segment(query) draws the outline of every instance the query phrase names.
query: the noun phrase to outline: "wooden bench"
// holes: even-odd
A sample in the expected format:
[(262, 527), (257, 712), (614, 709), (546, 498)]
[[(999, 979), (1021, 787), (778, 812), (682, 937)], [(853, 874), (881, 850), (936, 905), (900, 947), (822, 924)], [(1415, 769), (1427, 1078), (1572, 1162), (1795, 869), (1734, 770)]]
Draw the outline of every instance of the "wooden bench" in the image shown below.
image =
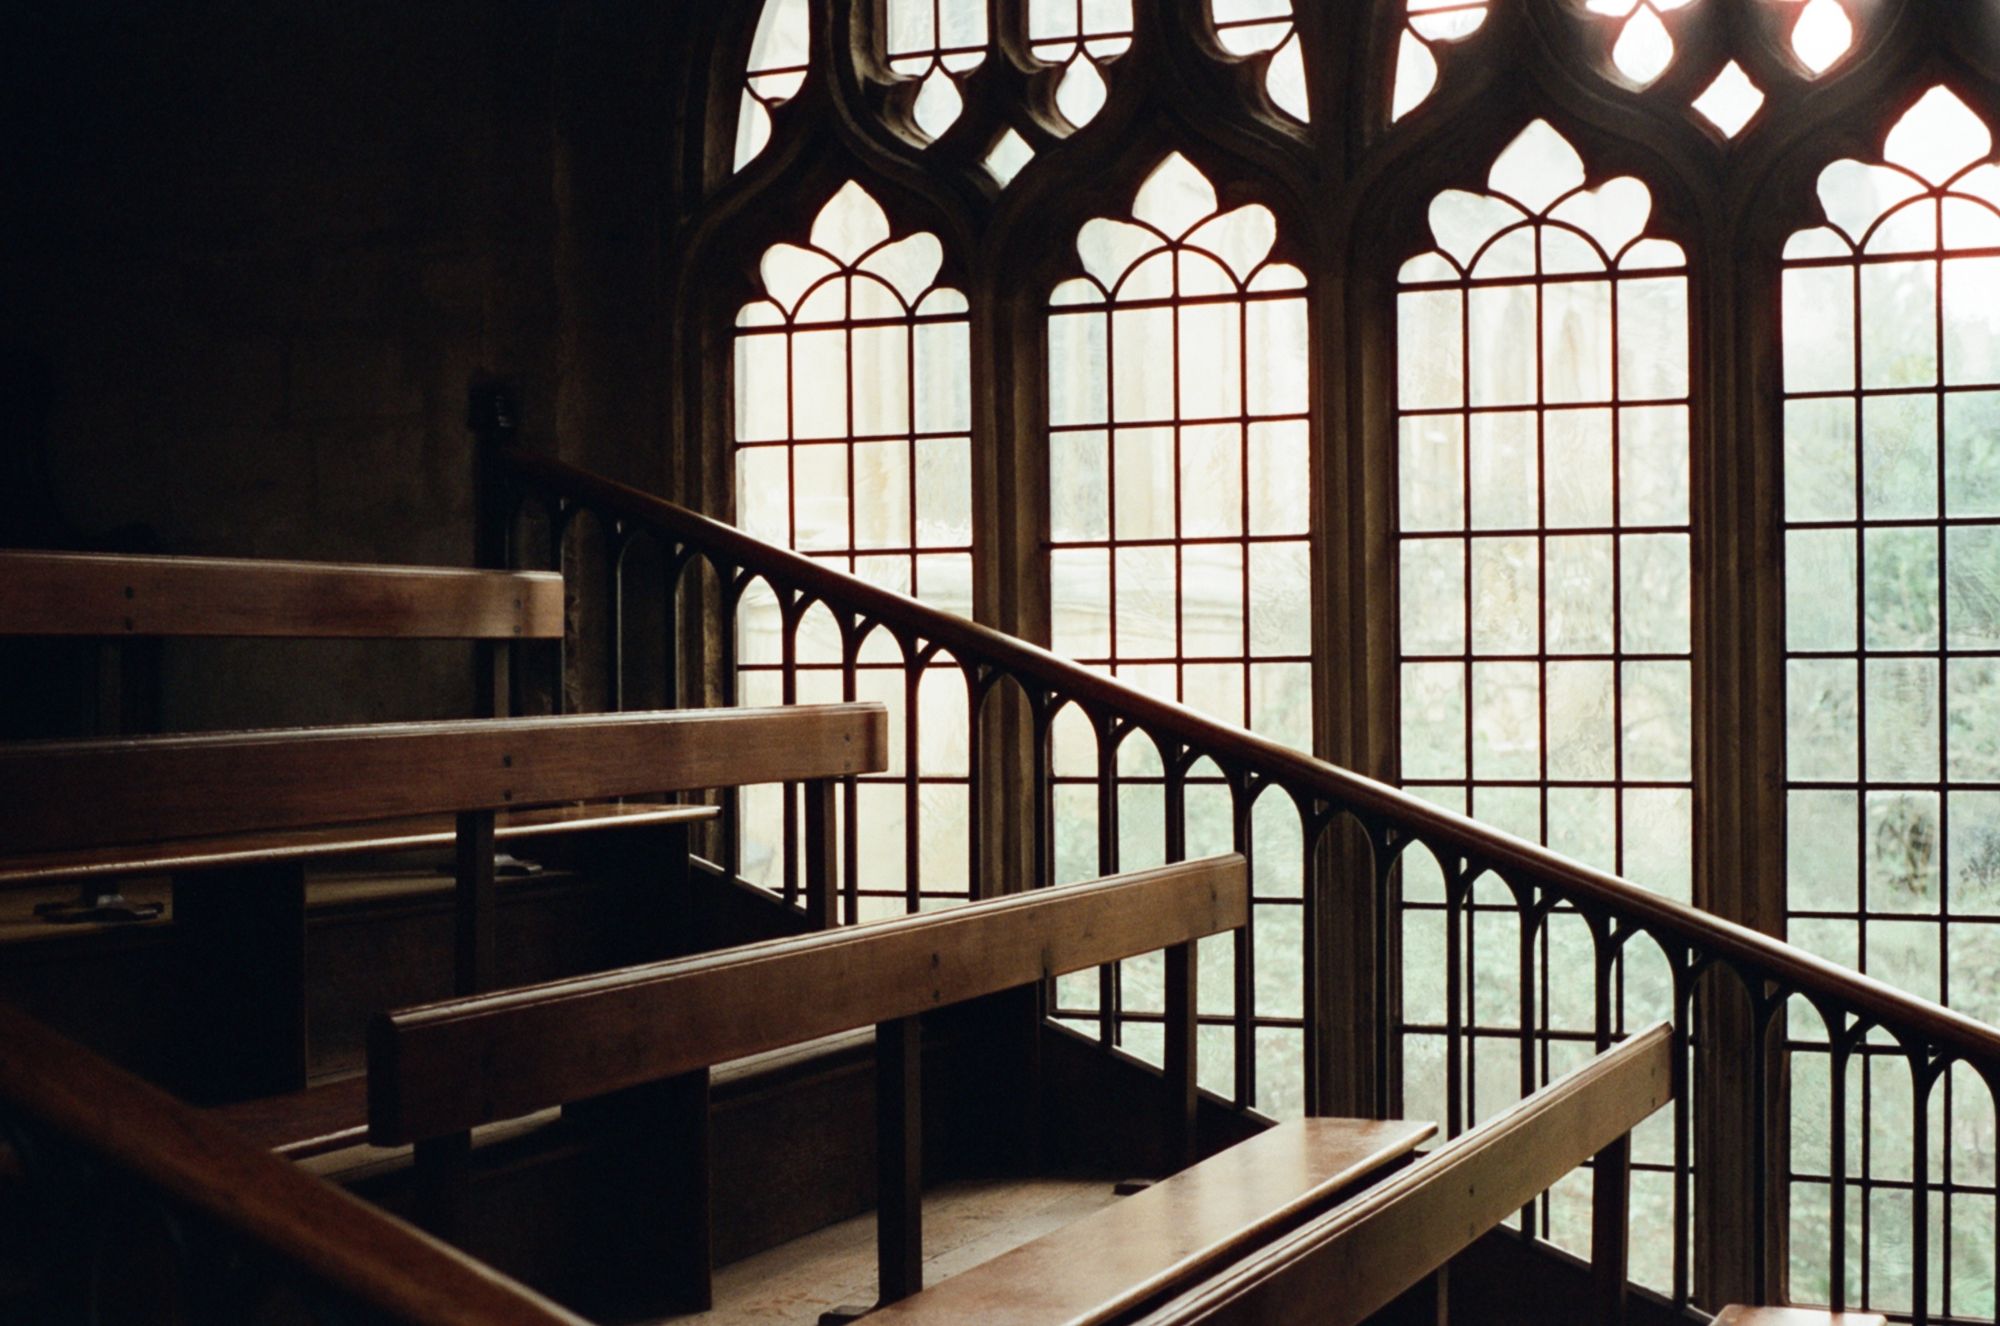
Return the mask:
[[(177, 638), (268, 638), (386, 640), (463, 640), (473, 643), (486, 691), (481, 713), (495, 713), (499, 650), (515, 642), (561, 640), (565, 632), (562, 577), (550, 573), (222, 558), (0, 550), (0, 637), (90, 637), (107, 641), (106, 658), (115, 663), (132, 640)], [(143, 921), (159, 916), (159, 904), (135, 904), (123, 898), (118, 881), (133, 874), (112, 856), (101, 859), (96, 870), (68, 872), (59, 877), (81, 887), (76, 900), (37, 905), (35, 914), (49, 921)], [(100, 733), (117, 726), (100, 720)]]
[[(878, 1262), (885, 1301), (911, 1294), (922, 1285), (919, 1017), (926, 1012), (1042, 983), (1055, 976), (1163, 949), (1191, 986), (1193, 942), (1246, 924), (1249, 903), (1244, 861), (1233, 856), (1216, 858), (593, 976), (400, 1011), (376, 1020), (369, 1045), (369, 1137), (379, 1146), (414, 1144), (420, 1206), (431, 1227), (450, 1232), (460, 1215), (471, 1128), (555, 1106), (611, 1105), (607, 1125), (619, 1129), (618, 1194), (601, 1201), (626, 1266), (667, 1266), (666, 1300), (681, 1308), (701, 1307), (709, 1298), (706, 1150), (708, 1070), (715, 1064), (871, 1024), (877, 1029)], [(1168, 1036), (1192, 1038), (1194, 1000), (1170, 1001)], [(1168, 1103), (1192, 1088), (1192, 1056), (1176, 1063)]]
[(1312, 1211), (1324, 1208), (1405, 1158), (1437, 1129), (1430, 1123), (1314, 1118), (1290, 1121), (1214, 1155), (1105, 1209), (870, 1315), (871, 1323), (978, 1322), (986, 1326), (1030, 1326), (1103, 1320), (1213, 1271), (1283, 1233)]
[(1498, 1226), (1585, 1161), (1593, 1159), (1592, 1320), (1611, 1324), (1624, 1320), (1629, 1201), (1629, 1132), (1672, 1098), (1674, 1075), (1673, 1031), (1663, 1023), (1631, 1038), (1442, 1146), (1392, 1177), (1153, 1308), (1079, 1320), (1178, 1326), (1193, 1323), (1270, 1326), (1356, 1326), (1438, 1271), (1481, 1235)]
[[(189, 1280), (177, 1286), (184, 1301), (204, 1294), (186, 1315), (204, 1320), (246, 1320), (257, 1291), (275, 1288), (303, 1307), (318, 1298), (334, 1309), (328, 1320), (367, 1319), (423, 1326), (449, 1321), (499, 1326), (589, 1326), (584, 1320), (448, 1246), (247, 1142), (225, 1124), (124, 1072), (6, 1004), (0, 1008), (0, 1118), (9, 1122), (8, 1147), (32, 1138), (31, 1156), (41, 1163), (85, 1156), (90, 1168), (63, 1171), (71, 1175), (102, 1168), (112, 1181), (93, 1184), (92, 1231), (158, 1229), (166, 1215), (176, 1235), (199, 1234), (198, 1252), (178, 1246)], [(121, 1271), (119, 1236), (65, 1240), (54, 1233), (74, 1226), (76, 1190), (60, 1183), (29, 1184), (8, 1196), (28, 1201), (26, 1228), (52, 1232), (34, 1269), (47, 1284), (33, 1320), (98, 1320), (107, 1307), (85, 1300)], [(202, 1270), (218, 1280), (226, 1270), (234, 1298), (223, 1298), (213, 1284), (191, 1283)], [(178, 1316), (164, 1299), (150, 1304), (163, 1317)], [(127, 1193), (141, 1220), (115, 1205)]]
[[(762, 782), (801, 781), (818, 790), (807, 806), (830, 807), (837, 778), (886, 766), (886, 714), (878, 704), (418, 723), (189, 736), (120, 738), (0, 745), (0, 840), (20, 855), (0, 873), (102, 871), (174, 861), (176, 927), (190, 983), (189, 1059), (207, 1070), (190, 1078), (189, 1088), (214, 1101), (294, 1091), (305, 1086), (304, 859), (391, 843), (451, 842), (457, 853), (455, 988), (467, 993), (491, 987), (494, 958), (495, 848), (505, 822), (509, 836), (582, 831), (619, 834), (635, 860), (632, 883), (664, 929), (676, 900), (660, 890), (662, 834), (706, 810), (568, 808), (621, 798)], [(808, 816), (809, 891), (829, 918), (835, 899), (831, 815)]]

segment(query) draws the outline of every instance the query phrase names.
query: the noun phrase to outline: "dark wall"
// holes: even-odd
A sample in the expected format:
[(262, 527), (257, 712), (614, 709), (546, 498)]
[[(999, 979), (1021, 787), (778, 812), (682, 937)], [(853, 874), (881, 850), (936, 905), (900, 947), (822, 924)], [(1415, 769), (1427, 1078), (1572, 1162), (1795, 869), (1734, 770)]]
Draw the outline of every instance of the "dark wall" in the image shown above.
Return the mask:
[[(666, 468), (657, 258), (674, 210), (668, 190), (689, 4), (580, 3), (575, 0), (80, 0), (76, 5), (12, 6), (0, 32), (7, 116), (0, 252), (0, 354), (7, 412), (0, 544), (148, 543), (168, 552), (463, 564), (470, 556), (471, 460), (463, 421), (467, 381), (486, 370), (520, 380), (527, 440), (650, 485)], [(169, 645), (163, 667), (163, 723), (172, 728), (456, 714), (471, 702), (463, 647), (245, 644)]]

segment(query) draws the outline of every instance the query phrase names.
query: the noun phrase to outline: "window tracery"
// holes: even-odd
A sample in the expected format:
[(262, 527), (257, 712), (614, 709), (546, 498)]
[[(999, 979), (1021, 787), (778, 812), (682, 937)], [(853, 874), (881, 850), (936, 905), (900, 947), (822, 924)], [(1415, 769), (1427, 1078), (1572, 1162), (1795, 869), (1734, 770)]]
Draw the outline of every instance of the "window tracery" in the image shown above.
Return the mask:
[[(1399, 302), (1401, 781), (1444, 805), (1684, 900), (1692, 899), (1693, 812), (1689, 397), (1686, 257), (1676, 243), (1647, 235), (1652, 195), (1629, 175), (1588, 187), (1583, 159), (1545, 120), (1530, 124), (1495, 160), (1484, 193), (1447, 189), (1428, 213), (1435, 248), (1404, 263)], [(1407, 1088), (1427, 1097), (1442, 1089), (1445, 885), (1434, 861), (1414, 855), (1404, 863)], [(1475, 1121), (1516, 1095), (1521, 1008), (1478, 990), (1467, 1004), (1469, 1120)], [(1558, 914), (1544, 928), (1538, 1044), (1543, 1074), (1563, 1071), (1577, 1029), (1547, 975), (1591, 963), (1588, 930)], [(1468, 948), (1509, 954), (1519, 945), (1513, 902), (1479, 895), (1466, 925)], [(1658, 1219), (1670, 1208), (1660, 1172), (1641, 1155), (1634, 1200)], [(1638, 1021), (1671, 1011), (1652, 982), (1629, 989)], [(1654, 1284), (1667, 1273), (1635, 1253)]]
[(739, 171), (763, 151), (771, 135), (771, 110), (796, 95), (809, 69), (810, 53), (807, 0), (764, 0), (747, 61), (736, 132), (734, 168)]
[(1104, 67), (1131, 48), (1133, 27), (1131, 0), (1028, 0), (1028, 31), (1031, 53), (1039, 60), (1061, 68), (1055, 98), (1058, 110), (1073, 127), (1083, 127), (1096, 117), (1108, 95)]
[(885, 53), (890, 70), (920, 82), (912, 113), (917, 126), (932, 140), (939, 138), (958, 120), (964, 105), (957, 81), (984, 63), (988, 38), (986, 0), (886, 0)]
[(1211, 0), (1211, 12), (1218, 37), (1224, 49), (1239, 57), (1272, 52), (1265, 74), (1265, 87), (1275, 105), (1300, 122), (1311, 121), (1302, 48), (1292, 17), (1292, 0)]
[[(924, 232), (894, 239), (884, 211), (858, 183), (848, 182), (818, 211), (807, 244), (775, 244), (759, 264), (764, 296), (744, 306), (736, 317), (734, 462), (737, 521), (746, 531), (961, 615), (971, 616), (972, 514), (967, 300), (938, 279), (944, 251), (936, 236)], [(893, 762), (888, 773), (861, 778), (854, 811), (870, 845), (862, 864), (870, 879), (860, 891), (864, 914), (915, 907), (923, 899), (967, 896), (966, 703), (964, 687), (948, 655), (921, 660), (920, 701), (912, 707), (905, 680), (911, 660), (878, 633), (856, 667), (856, 698), (881, 700), (891, 711)], [(824, 607), (805, 612), (796, 627), (797, 695), (780, 693), (792, 611), (759, 583), (746, 592), (739, 618), (737, 691), (744, 704), (845, 699), (838, 632)], [(785, 823), (777, 788), (744, 791), (744, 877), (776, 886)], [(928, 755), (914, 783), (904, 760), (903, 730), (913, 723)], [(914, 864), (903, 853), (906, 826), (919, 847)]]
[[(1789, 805), (1793, 840), (1838, 845), (1845, 855), (1824, 869), (1793, 851), (1793, 923), (1810, 944), (1919, 990), (1979, 1002), (1990, 992), (1968, 973), (2000, 969), (2000, 905), (1982, 899), (1986, 858), (2000, 847), (1967, 836), (1979, 816), (2000, 822), (2000, 773), (1976, 776), (1964, 760), (1986, 758), (1953, 708), (1992, 681), (1983, 650), (1951, 634), (1974, 617), (1962, 571), (1999, 516), (1955, 507), (1985, 497), (1976, 480), (1960, 494), (1966, 440), (2000, 434), (2000, 368), (1953, 379), (1983, 335), (1972, 313), (2000, 299), (1953, 295), (1982, 291), (1987, 266), (2000, 270), (2000, 225), (1987, 235), (1969, 202), (2000, 208), (2000, 188), (1988, 189), (1989, 151), (1954, 159), (1946, 148), (1969, 135), (1934, 114), (1915, 117), (1884, 152), (1885, 164), (1836, 163), (1820, 182), (1827, 225), (1806, 230), (1785, 249), (1784, 306), (1805, 336), (1852, 338), (1841, 348), (1796, 348), (1785, 332), (1783, 402), (1754, 395), (1757, 378), (1736, 348), (1716, 353), (1719, 391), (1734, 418), (1771, 406), (1756, 435), (1701, 442), (1714, 427), (1691, 415), (1690, 335), (1724, 341), (1744, 330), (1732, 323), (1690, 328), (1688, 257), (1659, 233), (1690, 239), (1690, 251), (1760, 262), (1777, 290), (1776, 248), (1762, 249), (1742, 215), (1786, 201), (1723, 175), (1729, 143), (1784, 141), (1824, 86), (1878, 59), (1893, 2), (1852, 6), (1846, 0), (1750, 0), (1734, 47), (1713, 40), (1722, 0), (1575, 0), (1561, 13), (1601, 59), (1558, 57), (1523, 39), (1517, 17), (1485, 0), (1389, 0), (1391, 105), (1306, 107), (1301, 32), (1354, 33), (1362, 20), (1294, 13), (1288, 0), (1209, 0), (1213, 36), (1230, 57), (1267, 56), (1265, 92), (1302, 123), (1300, 137), (1350, 134), (1425, 112), (1369, 148), (1351, 178), (1280, 178), (1277, 184), (1314, 207), (1355, 205), (1363, 217), (1353, 252), (1313, 252), (1313, 228), (1285, 224), (1292, 265), (1276, 262), (1276, 221), (1173, 156), (1146, 180), (1130, 221), (1094, 221), (1079, 236), (1083, 272), (1057, 287), (1045, 310), (1038, 284), (1023, 303), (1047, 339), (1000, 337), (977, 353), (1024, 383), (1030, 425), (1009, 443), (1048, 476), (1051, 538), (996, 574), (1050, 579), (1056, 648), (1308, 748), (1313, 682), (1369, 688), (1377, 750), (1400, 742), (1411, 788), (1685, 899), (1695, 895), (1696, 657), (1715, 673), (1741, 667), (1782, 744), (1788, 678), (1846, 667), (1855, 768), (1831, 783), (1809, 761), (1782, 770), (1775, 758), (1736, 770), (1775, 822)], [(1302, 953), (1299, 817), (1273, 797), (1254, 804), (1257, 922), (1247, 943), (1248, 967), (1206, 945), (1202, 954), (1202, 1084), (1275, 1113), (1304, 1104), (1305, 975), (1272, 958)], [(1315, 659), (1299, 625), (1320, 601), (1292, 604), (1291, 640), (1259, 633), (1259, 557), (1296, 558), (1295, 585), (1310, 586), (1306, 552), (1315, 536), (1304, 481), (1260, 490), (1258, 475), (1379, 460), (1390, 478), (1376, 563), (1363, 569), (1376, 602), (1403, 576), (1398, 638), (1373, 659), (1380, 677), (1348, 678), (1341, 658)], [(1752, 664), (1728, 655), (1753, 653), (1755, 622), (1725, 622), (1706, 645), (1694, 638), (1693, 533), (1712, 546), (1690, 455), (1770, 446), (1792, 457), (1847, 449), (1839, 484), (1823, 459), (1751, 480), (1725, 457), (1707, 484), (1748, 483), (1746, 522), (1794, 540), (1794, 567), (1825, 552), (1842, 593), (1805, 595), (1786, 631), (1844, 618), (1854, 640), (1833, 645), (1775, 639)], [(1619, 99), (1637, 124), (1690, 124), (1708, 133), (1713, 178), (1586, 179), (1583, 157), (1544, 122), (1503, 153), (1482, 188), (1436, 191), (1464, 166), (1452, 137), (1517, 97), (1431, 99), (1480, 60), (1543, 60), (1534, 79)], [(1007, 0), (973, 7), (1004, 41), (1025, 33), (1065, 120), (1082, 127), (1098, 116), (1112, 62), (1125, 61), (1135, 38), (1130, 0)], [(1004, 188), (1032, 161), (1038, 205), (1059, 207), (1064, 186), (1106, 190), (1106, 161), (1121, 161), (1104, 134), (1071, 136), (1042, 107), (924, 160), (938, 172), (985, 169)], [(1939, 1252), (1955, 1313), (1979, 1312), (1989, 1260), (1967, 1259), (1966, 1246), (1990, 1248), (1992, 1119), (1961, 1112), (1983, 1089), (1933, 1096), (1970, 1154), (1935, 1201), (1933, 1249), (1959, 1224), (1958, 1252)], [(1406, 242), (1375, 225), (1354, 181), (1368, 179), (1371, 149), (1425, 180), (1433, 247), (1373, 294), (1348, 298), (1344, 331), (1306, 345), (1306, 290), (1371, 289), (1365, 270)], [(866, 33), (896, 70), (920, 82), (918, 123), (934, 139), (957, 121), (946, 91), (986, 55), (993, 32), (946, 34), (948, 0), (884, 0), (905, 34)], [(1891, 1159), (1885, 1140), (1858, 1162), (1849, 1232), (1851, 1302), (1896, 1305), (1890, 1268), (1908, 1247), (1911, 1223), (1906, 1161)], [(1056, 723), (1059, 874), (1096, 874), (1098, 803), (1085, 787), (1100, 766), (1096, 736), (1072, 707)], [(1543, 981), (1531, 1027), (1540, 1072), (1560, 1073), (1584, 1039), (1588, 1011), (1547, 973), (1584, 960), (1589, 938), (1570, 915), (1552, 916), (1536, 951)], [(1928, 399), (1935, 443), (1928, 471), (1937, 491), (1923, 512), (1871, 508), (1870, 416), (1884, 428)], [(1471, 1118), (1516, 1095), (1512, 1053), (1524, 1030), (1520, 1010), (1474, 988), (1466, 997), (1474, 1051), (1458, 1107)], [(1083, 1026), (1107, 1024), (1129, 1051), (1154, 1054), (1158, 973), (1130, 964), (1115, 988), (1088, 978), (1061, 986), (1062, 1013)], [(1404, 972), (1404, 1113), (1444, 1117), (1439, 994)], [(1144, 865), (1159, 851), (1160, 758), (1128, 740), (1112, 757), (1120, 772), (1115, 833), (1123, 865)], [(1226, 98), (1154, 59), (1119, 66), (1121, 103), (1128, 95), (1158, 118), (1235, 124)], [(1282, 410), (1255, 405), (1246, 375), (1270, 355), (1250, 348), (1251, 310), (1296, 305), (1299, 394)], [(1867, 717), (1889, 712), (1867, 697), (1879, 674), (1889, 702), (1904, 704), (1938, 732), (1919, 752), (1927, 778), (1876, 776)], [(1796, 1115), (1792, 1218), (1795, 1249), (1828, 1247), (1824, 1147)], [(1411, 852), (1401, 876), (1412, 953), (1440, 943), (1442, 871)], [(1349, 345), (1380, 336), (1393, 384), (1345, 383), (1342, 398), (1319, 402), (1302, 393)], [(934, 551), (971, 564), (969, 519), (961, 543), (864, 547), (803, 525), (844, 566), (894, 554), (908, 558), (911, 584), (928, 574), (917, 562)], [(1189, 851), (1230, 846), (1226, 796), (1198, 812), (1199, 794), (1225, 790), (1219, 773), (1195, 770)], [(858, 448), (885, 440), (842, 417), (836, 434), (738, 438), (744, 451)], [(1910, 583), (1930, 586), (1899, 607), (1870, 594), (1867, 567), (1888, 565), (1892, 551), (1922, 550)], [(1517, 937), (1491, 895), (1474, 892), (1467, 949), (1509, 952)], [(1824, 1098), (1807, 1017), (1793, 1027), (1794, 1100)], [(1581, 1237), (1589, 1203), (1560, 1191), (1540, 1208), (1543, 1231), (1560, 1241)], [(1663, 1219), (1657, 1136), (1640, 1139), (1634, 1205)], [(960, 234), (1033, 228), (983, 186)], [(1221, 1026), (1232, 999), (1254, 999), (1258, 1022), (1246, 1069)], [(1899, 910), (1869, 893), (1897, 850), (1917, 866)], [(1886, 1139), (1917, 1106), (1895, 1104), (1887, 1073), (1865, 1088)], [(1258, 172), (1290, 168), (1262, 160), (1248, 165), (1216, 144), (1183, 147), (1255, 187)], [(1662, 973), (1628, 971), (1620, 978), (1634, 1018), (1658, 1007)], [(1305, 704), (1278, 723), (1259, 705), (1259, 668)], [(1806, 428), (1835, 398), (1852, 419), (1836, 445)], [(998, 273), (983, 290), (997, 308), (1016, 281), (1056, 280), (1045, 267)], [(1664, 1239), (1635, 1243), (1636, 1269), (1665, 1288)], [(1795, 1297), (1821, 1296), (1827, 1268), (1794, 1258)], [(1215, 59), (1208, 33), (1175, 39), (1181, 61)], [(745, 336), (830, 330), (798, 319), (738, 329)], [(907, 322), (965, 325), (966, 311), (908, 310)], [(767, 79), (803, 77), (803, 3), (797, 65), (751, 66)], [(1185, 344), (1202, 344), (1201, 375), (1175, 372)], [(1814, 373), (1854, 363), (1851, 383), (1812, 386)], [(1723, 535), (1721, 556), (1749, 557), (1747, 536)], [(1839, 512), (1793, 505), (1850, 492)], [(1778, 907), (1783, 884), (1741, 886)], [(1869, 376), (1894, 371), (1937, 375), (1919, 384)], [(1254, 285), (1283, 266), (1297, 285)], [(1233, 401), (1187, 395), (1240, 385)], [(1149, 510), (1135, 492), (1169, 493)]]
[[(1275, 256), (1276, 218), (1259, 204), (1222, 211), (1213, 186), (1186, 158), (1174, 153), (1139, 188), (1129, 220), (1098, 218), (1082, 227), (1075, 246), (1085, 274), (1059, 283), (1050, 299), (1048, 340), (1053, 648), (1141, 687), (1297, 746), (1311, 744), (1309, 513), (1307, 509), (1308, 353), (1303, 272)], [(1263, 952), (1260, 1010), (1283, 1020), (1268, 1063), (1259, 1063), (1271, 1109), (1294, 1114), (1302, 1105), (1296, 1074), (1302, 932), (1295, 886), (1287, 898), (1258, 901), (1253, 933)], [(1086, 785), (1097, 766), (1084, 733), (1058, 744), (1058, 778), (1070, 780), (1071, 814), (1061, 814), (1065, 788), (1059, 780), (1058, 844), (1096, 841)], [(1133, 806), (1137, 844), (1160, 842), (1156, 792), (1150, 806)], [(1097, 873), (1097, 862), (1081, 851), (1069, 857), (1085, 875)]]
[[(1838, 160), (1819, 173), (1818, 196), (1828, 224), (1797, 232), (1785, 246), (1783, 316), (1790, 938), (1796, 943), (1903, 988), (1995, 1021), (2000, 1013), (2000, 647), (2000, 174), (1988, 126), (1949, 89), (1933, 87), (1888, 131), (1880, 163)], [(1966, 1276), (1952, 1265), (1948, 1228), (1993, 1227), (1993, 1146), (1984, 1090), (1946, 1080), (1928, 1105), (1912, 1100), (1907, 1075), (1863, 1050), (1860, 1088), (1864, 1143), (1851, 1155), (1855, 1290), (1877, 1306), (1908, 1309), (1911, 1213), (1901, 1146), (1915, 1108), (1935, 1109), (1947, 1147), (1943, 1184), (1927, 1216), (1945, 1265), (1933, 1282), (1939, 1311), (1965, 1311)], [(1795, 1217), (1823, 1230), (1829, 1222), (1823, 1058), (1796, 1052), (1818, 1086), (1794, 1128)], [(1826, 1298), (1823, 1232), (1792, 1266), (1802, 1296)], [(1803, 1046), (1826, 1043), (1815, 1019), (1801, 1016)]]

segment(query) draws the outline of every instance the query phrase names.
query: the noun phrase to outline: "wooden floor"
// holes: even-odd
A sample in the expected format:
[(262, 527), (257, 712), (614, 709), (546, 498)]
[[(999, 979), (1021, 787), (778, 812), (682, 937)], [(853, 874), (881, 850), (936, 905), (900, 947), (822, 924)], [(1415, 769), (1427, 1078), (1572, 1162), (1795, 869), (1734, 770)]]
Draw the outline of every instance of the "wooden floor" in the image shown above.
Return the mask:
[[(748, 1323), (813, 1325), (822, 1311), (836, 1306), (873, 1303), (875, 1296), (875, 1222), (871, 1214), (830, 1227), (717, 1271), (713, 1311), (667, 1319), (688, 1326), (735, 1326)], [(1038, 1178), (952, 1184), (928, 1192), (924, 1208), (927, 1283), (934, 1283), (1040, 1237), (1116, 1201), (1109, 1178)]]

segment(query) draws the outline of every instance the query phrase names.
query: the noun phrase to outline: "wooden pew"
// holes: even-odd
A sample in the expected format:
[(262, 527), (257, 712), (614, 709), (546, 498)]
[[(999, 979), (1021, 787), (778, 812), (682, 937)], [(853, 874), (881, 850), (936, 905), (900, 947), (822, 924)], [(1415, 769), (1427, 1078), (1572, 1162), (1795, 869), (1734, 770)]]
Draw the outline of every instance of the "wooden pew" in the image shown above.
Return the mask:
[[(222, 558), (0, 550), (0, 637), (93, 637), (106, 641), (99, 674), (114, 673), (134, 641), (173, 638), (263, 638), (470, 641), (478, 652), (480, 677), (497, 676), (499, 650), (518, 641), (560, 641), (565, 633), (562, 577), (550, 573)], [(43, 903), (35, 913), (50, 921), (142, 921), (159, 916), (159, 904), (132, 904), (119, 892), (119, 878), (132, 872), (105, 869), (65, 876), (82, 889), (75, 901)], [(117, 729), (101, 721), (100, 733)]]
[(1287, 1122), (1220, 1152), (1111, 1206), (869, 1315), (886, 1326), (925, 1323), (979, 1322), (984, 1326), (1029, 1326), (1110, 1320), (1115, 1314), (1189, 1284), (1256, 1249), (1404, 1159), (1437, 1129), (1431, 1123), (1311, 1117)]
[[(452, 1229), (462, 1197), (471, 1128), (555, 1106), (607, 1101), (637, 1102), (643, 1126), (624, 1136), (627, 1191), (611, 1201), (628, 1266), (669, 1266), (668, 1299), (681, 1309), (703, 1306), (710, 1295), (706, 1202), (706, 1086), (712, 1065), (871, 1024), (876, 1027), (879, 1192), (878, 1261), (885, 1301), (921, 1288), (919, 1015), (1163, 948), (1186, 957), (1200, 937), (1240, 928), (1249, 918), (1244, 859), (1232, 855), (981, 902), (961, 907), (397, 1012), (376, 1020), (369, 1045), (370, 1140), (387, 1147), (414, 1143), (421, 1202), (434, 1228)], [(1192, 1019), (1192, 999), (1168, 1018)], [(1189, 1084), (1169, 1081), (1167, 1095), (1175, 1099)]]
[[(467, 993), (492, 986), (496, 843), (504, 820), (514, 836), (594, 827), (624, 831), (680, 822), (687, 812), (544, 809), (712, 787), (795, 780), (827, 788), (839, 777), (886, 767), (886, 714), (878, 704), (417, 723), (189, 736), (122, 738), (0, 745), (0, 841), (29, 861), (0, 871), (100, 871), (128, 852), (130, 862), (179, 860), (175, 907), (196, 990), (193, 1056), (216, 1065), (275, 1065), (234, 1079), (225, 1071), (201, 1088), (215, 1100), (299, 1090), (304, 1083), (304, 857), (412, 837), (431, 842), (448, 829), (458, 855), (456, 988)], [(835, 899), (831, 823), (809, 816), (808, 888), (820, 915), (831, 918)]]
[[(139, 1202), (195, 1219), (194, 1233), (206, 1235), (183, 1259), (180, 1292), (188, 1320), (245, 1321), (259, 1288), (290, 1290), (335, 1309), (331, 1319), (350, 1320), (358, 1307), (372, 1319), (421, 1326), (447, 1321), (479, 1326), (588, 1326), (582, 1319), (433, 1238), (254, 1146), (225, 1125), (110, 1064), (8, 1005), (0, 1004), (0, 1113), (10, 1145), (30, 1137), (36, 1144), (27, 1156), (0, 1150), (35, 1174), (35, 1166), (73, 1154), (109, 1170), (117, 1181), (99, 1185), (90, 1214), (98, 1223), (113, 1220), (115, 1194), (136, 1189)], [(46, 1255), (31, 1268), (51, 1296), (31, 1320), (97, 1320), (104, 1304), (83, 1305), (106, 1270), (96, 1258), (119, 1250), (94, 1238), (63, 1242), (65, 1207), (80, 1195), (57, 1184), (29, 1184), (24, 1196), (55, 1202), (57, 1211), (31, 1210), (30, 1227), (48, 1232)], [(150, 1304), (163, 1318), (180, 1316), (164, 1301)], [(239, 1263), (213, 1253), (250, 1252)]]
[(1430, 1153), (1407, 1169), (1155, 1308), (1079, 1319), (1162, 1326), (1251, 1323), (1260, 1326), (1356, 1326), (1425, 1279), (1585, 1161), (1594, 1159), (1592, 1244), (1593, 1320), (1610, 1323), (1624, 1320), (1629, 1199), (1629, 1132), (1671, 1099), (1675, 1078), (1671, 1027), (1661, 1024), (1636, 1035)]

